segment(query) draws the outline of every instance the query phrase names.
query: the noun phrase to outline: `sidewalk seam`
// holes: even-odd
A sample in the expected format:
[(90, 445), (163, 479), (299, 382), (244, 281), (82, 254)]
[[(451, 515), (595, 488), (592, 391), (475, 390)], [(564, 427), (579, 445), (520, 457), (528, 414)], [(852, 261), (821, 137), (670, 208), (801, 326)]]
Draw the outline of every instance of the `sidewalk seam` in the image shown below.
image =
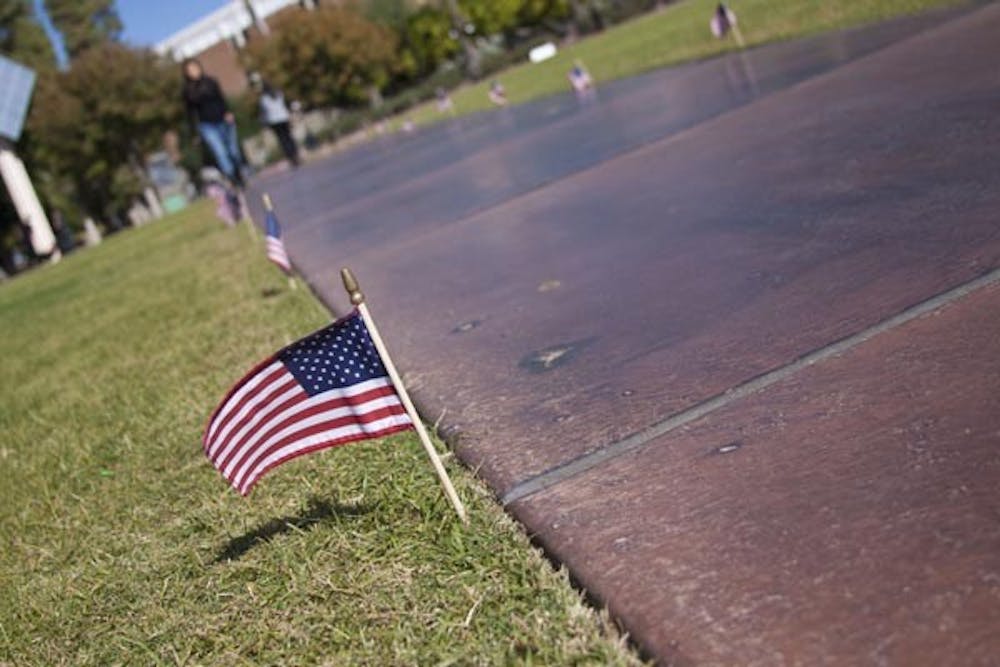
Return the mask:
[(696, 420), (730, 404), (759, 392), (815, 364), (844, 353), (883, 333), (887, 332), (960, 299), (979, 289), (1000, 282), (1000, 268), (996, 268), (980, 276), (915, 304), (894, 315), (856, 333), (814, 350), (786, 364), (730, 388), (725, 391), (664, 419), (621, 440), (613, 442), (587, 454), (558, 465), (516, 484), (501, 497), (501, 504), (506, 506), (592, 469), (605, 462), (638, 449), (650, 441)]

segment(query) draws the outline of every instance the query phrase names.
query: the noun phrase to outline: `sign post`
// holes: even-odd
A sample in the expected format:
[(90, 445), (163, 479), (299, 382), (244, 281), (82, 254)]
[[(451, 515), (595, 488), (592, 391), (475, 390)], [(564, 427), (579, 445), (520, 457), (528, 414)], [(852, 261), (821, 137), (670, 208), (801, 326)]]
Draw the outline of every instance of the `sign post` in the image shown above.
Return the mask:
[(20, 137), (35, 81), (35, 72), (0, 55), (0, 89), (5, 93), (0, 98), (0, 174), (21, 221), (29, 229), (30, 242), (36, 255), (58, 259), (59, 253), (51, 226), (22, 161), (15, 152), (15, 143)]

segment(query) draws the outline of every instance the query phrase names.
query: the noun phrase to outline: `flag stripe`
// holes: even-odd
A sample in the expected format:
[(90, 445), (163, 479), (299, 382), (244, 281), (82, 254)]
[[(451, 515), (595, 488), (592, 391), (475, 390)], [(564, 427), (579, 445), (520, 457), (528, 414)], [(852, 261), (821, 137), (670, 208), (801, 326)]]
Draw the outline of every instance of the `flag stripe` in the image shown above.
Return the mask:
[(262, 423), (254, 432), (221, 461), (215, 463), (227, 478), (234, 466), (233, 453), (242, 452), (234, 467), (239, 467), (257, 450), (260, 443), (265, 443), (277, 433), (282, 432), (297, 421), (312, 418), (325, 413), (329, 416), (335, 416), (353, 414), (360, 416), (377, 406), (376, 401), (389, 401), (384, 404), (399, 404), (392, 387), (383, 387), (364, 394), (364, 403), (354, 404), (352, 397), (330, 399), (324, 395), (297, 401), (284, 409), (271, 411), (266, 423)]
[(268, 254), (273, 257), (278, 257), (287, 261), (288, 257), (287, 252), (282, 242), (270, 239), (268, 241)]
[(290, 260), (282, 240), (268, 235), (267, 240), (267, 257), (276, 264), (287, 271), (291, 269)]
[[(243, 415), (236, 424), (231, 422), (214, 436), (210, 435), (206, 436), (206, 451), (214, 464), (218, 460), (220, 448), (225, 449), (227, 443), (231, 441), (229, 437), (234, 428), (239, 429), (248, 416), (258, 421), (266, 417), (260, 415), (260, 411), (269, 404), (275, 403), (275, 399), (283, 401), (284, 397), (279, 391), (283, 392), (293, 386), (299, 392), (304, 393), (284, 366), (278, 361), (279, 374), (269, 373), (270, 385), (264, 385), (256, 382), (251, 394), (244, 394), (237, 406), (238, 410), (227, 415), (226, 401), (216, 418), (222, 417), (225, 421), (229, 421), (233, 414), (238, 413)], [(336, 399), (351, 399), (382, 387), (391, 387), (391, 381), (386, 377), (380, 377), (340, 389), (325, 392), (323, 398), (328, 401)]]
[(289, 388), (262, 405), (244, 427), (225, 438), (220, 438), (214, 452), (210, 454), (210, 458), (215, 465), (222, 470), (233, 454), (247, 442), (260, 428), (264, 428), (271, 419), (308, 400), (308, 396), (297, 383), (292, 382)]
[(301, 394), (305, 393), (290, 374), (286, 372), (275, 377), (269, 384), (261, 385), (241, 403), (240, 408), (231, 420), (211, 438), (212, 442), (209, 450), (210, 458), (214, 458), (220, 446), (224, 447), (230, 440), (232, 435), (239, 432), (246, 427), (247, 423), (259, 417), (259, 410), (262, 405), (268, 404), (282, 396), (285, 392), (294, 391)]
[(412, 423), (407, 418), (405, 423), (398, 422), (398, 417), (390, 417), (363, 428), (357, 424), (325, 432), (321, 432), (308, 436), (302, 440), (271, 454), (255, 472), (253, 476), (249, 477), (238, 490), (243, 495), (247, 495), (257, 481), (272, 468), (296, 457), (319, 450), (373, 437), (385, 436), (412, 428)]
[(239, 412), (241, 408), (258, 387), (268, 384), (285, 372), (284, 366), (277, 360), (269, 359), (259, 367), (246, 376), (237, 386), (233, 388), (216, 410), (211, 419), (206, 434), (207, 439), (213, 438), (218, 429), (223, 428), (234, 415)]
[[(288, 346), (259, 364), (230, 390), (210, 418), (203, 436), (203, 447), (208, 458), (234, 488), (245, 495), (266, 472), (282, 462), (309, 452), (350, 442), (385, 435), (413, 427), (413, 423), (403, 406), (360, 314), (354, 313)], [(288, 259), (278, 238), (268, 246), (278, 259)]]
[(331, 425), (343, 425), (353, 423), (366, 424), (381, 419), (390, 414), (405, 415), (405, 411), (394, 396), (368, 402), (360, 413), (357, 408), (348, 407), (318, 412), (308, 417), (294, 420), (255, 446), (252, 451), (247, 451), (236, 464), (222, 470), (223, 475), (235, 483), (241, 479), (261, 460), (275, 450), (299, 439), (301, 435), (311, 433), (317, 428), (327, 428)]

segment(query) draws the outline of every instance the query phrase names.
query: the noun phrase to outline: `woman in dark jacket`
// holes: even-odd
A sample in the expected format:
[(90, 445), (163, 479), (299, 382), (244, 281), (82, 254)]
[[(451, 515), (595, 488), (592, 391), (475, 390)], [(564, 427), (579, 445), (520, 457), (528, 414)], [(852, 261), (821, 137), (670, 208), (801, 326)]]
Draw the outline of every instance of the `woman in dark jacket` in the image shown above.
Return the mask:
[(236, 186), (243, 187), (244, 183), (241, 171), (242, 160), (234, 117), (230, 110), (219, 85), (215, 79), (204, 74), (201, 64), (196, 59), (188, 59), (181, 65), (184, 77), (183, 96), (186, 112), (193, 132), (207, 144), (213, 155), (220, 171)]

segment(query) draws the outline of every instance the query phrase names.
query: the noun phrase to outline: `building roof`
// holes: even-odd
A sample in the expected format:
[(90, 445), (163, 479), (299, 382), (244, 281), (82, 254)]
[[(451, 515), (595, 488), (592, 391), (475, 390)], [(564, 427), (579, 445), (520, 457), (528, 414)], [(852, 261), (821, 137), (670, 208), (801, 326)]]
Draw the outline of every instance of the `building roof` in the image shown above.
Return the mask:
[[(244, 31), (251, 27), (252, 19), (247, 11), (243, 0), (233, 0), (228, 4), (214, 11), (173, 34), (155, 45), (154, 49), (158, 54), (169, 56), (176, 60), (180, 60), (198, 55), (221, 41), (233, 39), (242, 44)], [(266, 18), (291, 5), (298, 4), (298, 0), (251, 0), (254, 10), (259, 18)]]

